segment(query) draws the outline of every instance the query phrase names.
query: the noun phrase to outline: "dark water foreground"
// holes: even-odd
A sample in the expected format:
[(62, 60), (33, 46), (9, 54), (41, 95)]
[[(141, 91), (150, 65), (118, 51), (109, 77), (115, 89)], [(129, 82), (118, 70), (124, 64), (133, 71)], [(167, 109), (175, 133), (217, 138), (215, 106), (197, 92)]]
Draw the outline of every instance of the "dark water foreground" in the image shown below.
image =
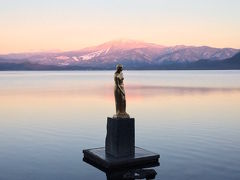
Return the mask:
[[(26, 72), (0, 72), (0, 180), (20, 180), (31, 179), (35, 180), (70, 179), (74, 180), (85, 179), (106, 179), (106, 174), (82, 161), (82, 149), (104, 146), (106, 131), (106, 118), (114, 114), (113, 83), (113, 72), (109, 71), (79, 72)], [(240, 71), (131, 71), (125, 73), (125, 84), (127, 95), (127, 111), (136, 121), (136, 145), (161, 154), (160, 166), (155, 168), (157, 174), (156, 179), (179, 180), (193, 179), (198, 180), (240, 180)]]

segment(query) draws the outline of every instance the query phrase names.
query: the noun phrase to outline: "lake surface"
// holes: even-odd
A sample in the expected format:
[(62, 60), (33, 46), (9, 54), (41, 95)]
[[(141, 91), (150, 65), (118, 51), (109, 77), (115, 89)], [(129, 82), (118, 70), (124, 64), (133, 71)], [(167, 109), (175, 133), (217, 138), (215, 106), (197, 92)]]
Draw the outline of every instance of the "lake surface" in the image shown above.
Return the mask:
[[(106, 118), (114, 114), (115, 107), (113, 93), (113, 71), (97, 71), (27, 72), (23, 71), (19, 72), (9, 71), (0, 73), (0, 180), (56, 180), (106, 179), (106, 174), (82, 161), (83, 156), (82, 151), (84, 149), (104, 146), (106, 131)], [(171, 180), (240, 180), (240, 71), (124, 71), (127, 102), (127, 112), (135, 118), (136, 128), (136, 145), (160, 154), (160, 166), (155, 168), (158, 174), (155, 179)]]

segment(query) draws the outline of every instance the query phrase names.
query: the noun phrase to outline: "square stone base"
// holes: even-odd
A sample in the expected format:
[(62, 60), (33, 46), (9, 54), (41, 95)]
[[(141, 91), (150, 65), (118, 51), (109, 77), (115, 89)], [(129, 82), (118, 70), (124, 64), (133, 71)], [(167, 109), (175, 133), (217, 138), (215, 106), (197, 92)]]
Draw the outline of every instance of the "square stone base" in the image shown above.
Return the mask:
[(138, 147), (135, 147), (135, 151), (134, 155), (126, 157), (115, 157), (108, 154), (106, 154), (105, 149), (103, 146), (102, 148), (98, 148), (83, 150), (84, 157), (83, 160), (93, 165), (102, 170), (111, 170), (118, 169), (131, 168), (139, 166), (150, 165), (154, 164), (159, 165), (159, 161), (160, 155)]
[(133, 118), (112, 118), (108, 117), (107, 122), (107, 133), (105, 141), (105, 147), (106, 153), (112, 156), (117, 157), (122, 157), (134, 155), (135, 145), (135, 119)]

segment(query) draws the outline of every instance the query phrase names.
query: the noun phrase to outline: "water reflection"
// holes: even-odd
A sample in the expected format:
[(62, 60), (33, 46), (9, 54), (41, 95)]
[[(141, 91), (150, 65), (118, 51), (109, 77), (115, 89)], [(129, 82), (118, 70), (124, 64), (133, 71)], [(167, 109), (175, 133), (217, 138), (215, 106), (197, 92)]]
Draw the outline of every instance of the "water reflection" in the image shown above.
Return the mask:
[(153, 169), (151, 169), (151, 168), (159, 166), (159, 163), (154, 163), (137, 166), (131, 168), (125, 169), (117, 168), (119, 169), (111, 170), (105, 169), (91, 161), (87, 159), (83, 158), (83, 161), (89, 164), (102, 171), (106, 174), (106, 179), (109, 180), (126, 180), (145, 179), (155, 179), (156, 175), (157, 177), (157, 172)]
[[(101, 86), (102, 85), (94, 86), (77, 87), (73, 88), (64, 86), (60, 87), (55, 87), (35, 88), (28, 88), (22, 87), (16, 88), (0, 89), (1, 93), (1, 96), (27, 96), (25, 97), (34, 96), (36, 97), (41, 96), (52, 97), (56, 96), (60, 98), (64, 96), (75, 96), (90, 97), (96, 96), (98, 99), (103, 97), (107, 100), (112, 100), (113, 92), (113, 86), (109, 84), (109, 85), (105, 84), (107, 85)], [(234, 88), (228, 87), (197, 87), (172, 86), (150, 85), (127, 85), (126, 88), (128, 98), (135, 100), (135, 97), (142, 98), (151, 98), (155, 96), (176, 95), (174, 96), (185, 95), (204, 95), (218, 93), (226, 94), (233, 93), (240, 93), (240, 88), (232, 87)]]
[[(19, 180), (32, 179), (36, 180), (65, 179), (77, 180), (82, 179), (106, 179), (106, 174), (82, 162), (82, 149), (103, 146), (106, 133), (106, 117), (115, 113), (113, 94), (113, 72), (0, 72), (0, 179), (10, 179)], [(136, 145), (161, 153), (161, 168), (157, 167), (155, 169), (158, 174), (156, 178), (185, 180), (187, 179), (204, 180), (234, 180), (240, 178), (240, 120), (239, 108), (240, 104), (240, 71), (154, 71), (140, 72), (125, 72), (125, 83), (127, 99), (127, 108), (130, 115), (136, 119)]]

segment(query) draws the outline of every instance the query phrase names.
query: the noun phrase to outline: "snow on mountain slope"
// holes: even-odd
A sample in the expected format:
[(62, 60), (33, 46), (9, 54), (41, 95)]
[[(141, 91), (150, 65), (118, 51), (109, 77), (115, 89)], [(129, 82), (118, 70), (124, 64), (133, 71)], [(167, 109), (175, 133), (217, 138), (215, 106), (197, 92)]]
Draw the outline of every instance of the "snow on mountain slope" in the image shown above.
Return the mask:
[(89, 60), (95, 58), (99, 56), (103, 53), (105, 55), (106, 55), (110, 48), (106, 49), (104, 49), (93, 52), (80, 56), (78, 57), (81, 59), (85, 61), (85, 60)]
[(170, 47), (167, 51), (167, 53), (160, 55), (158, 59), (157, 60), (158, 62), (169, 61), (173, 61), (184, 62), (188, 61), (191, 62), (203, 59), (217, 60), (221, 60), (229, 58), (236, 54), (239, 50), (228, 48), (221, 49), (204, 46), (198, 47), (189, 47), (185, 46), (185, 47), (175, 50), (173, 46), (174, 51)]

